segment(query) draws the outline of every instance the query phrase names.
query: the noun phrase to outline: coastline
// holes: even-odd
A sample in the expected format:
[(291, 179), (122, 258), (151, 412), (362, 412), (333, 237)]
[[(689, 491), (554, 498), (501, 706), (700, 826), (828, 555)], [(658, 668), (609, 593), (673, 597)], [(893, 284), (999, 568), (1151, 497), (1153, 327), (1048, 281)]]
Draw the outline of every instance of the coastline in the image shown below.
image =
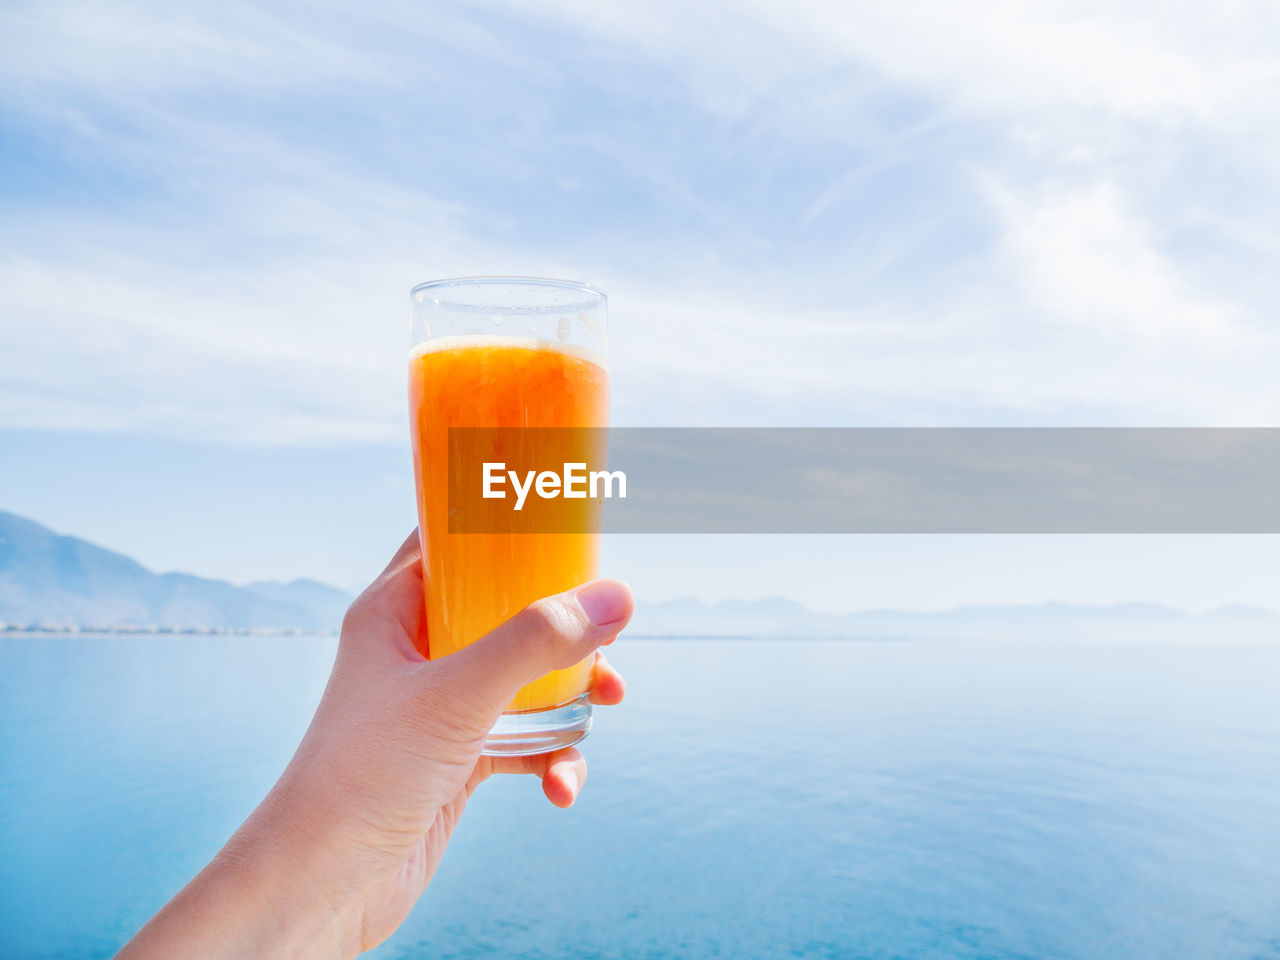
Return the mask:
[(63, 624), (52, 624), (0, 623), (0, 636), (103, 635), (135, 636), (142, 635), (203, 636), (337, 636), (339, 631), (335, 630), (292, 628), (174, 627), (153, 625), (137, 625), (96, 626)]

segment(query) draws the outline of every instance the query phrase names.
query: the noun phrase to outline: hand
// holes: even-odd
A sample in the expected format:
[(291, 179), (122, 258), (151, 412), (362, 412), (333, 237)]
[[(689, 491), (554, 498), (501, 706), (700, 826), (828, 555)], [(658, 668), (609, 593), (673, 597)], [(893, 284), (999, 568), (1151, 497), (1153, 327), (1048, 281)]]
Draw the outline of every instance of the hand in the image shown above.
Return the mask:
[(603, 579), (536, 602), (470, 646), (440, 660), (425, 661), (413, 644), (424, 625), (420, 550), (416, 532), (407, 539), (381, 576), (356, 600), (346, 615), (333, 672), (309, 729), (279, 782), (213, 861), (128, 944), (119, 957), (348, 957), (381, 943), (402, 922), (433, 875), (472, 791), (493, 773), (531, 773), (541, 778), (543, 791), (555, 806), (572, 806), (586, 778), (586, 762), (576, 748), (522, 758), (480, 758), (484, 737), (520, 687), (548, 672), (596, 656), (590, 695), (594, 704), (617, 704), (624, 695), (624, 683), (596, 648), (612, 642), (631, 616), (634, 601), (625, 583)]

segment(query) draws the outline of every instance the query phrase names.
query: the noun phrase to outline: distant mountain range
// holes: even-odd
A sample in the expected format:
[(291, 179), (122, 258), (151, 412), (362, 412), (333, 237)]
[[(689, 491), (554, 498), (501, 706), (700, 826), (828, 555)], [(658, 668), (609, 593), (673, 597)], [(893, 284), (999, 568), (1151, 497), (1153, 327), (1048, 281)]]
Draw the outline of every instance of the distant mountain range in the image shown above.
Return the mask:
[(126, 628), (337, 631), (351, 595), (317, 581), (300, 579), (288, 583), (256, 582), (241, 586), (182, 573), (156, 574), (128, 557), (74, 537), (60, 535), (34, 521), (0, 511), (0, 624)]
[[(60, 535), (33, 521), (0, 511), (0, 625), (55, 628), (336, 631), (354, 594), (313, 580), (261, 581), (241, 585), (179, 573), (155, 574), (128, 557), (74, 537)], [(818, 613), (784, 597), (748, 601), (730, 599), (710, 606), (691, 597), (639, 605), (628, 633), (634, 636), (679, 637), (701, 636), (1003, 639), (1216, 638), (1267, 637), (1280, 639), (1280, 616), (1261, 607), (1231, 606), (1193, 615), (1155, 604), (975, 606), (934, 613), (876, 610), (839, 614)]]
[(836, 614), (816, 613), (789, 599), (777, 597), (753, 601), (727, 600), (710, 606), (689, 597), (640, 606), (628, 632), (634, 636), (836, 637), (878, 639), (936, 638), (941, 639), (1145, 639), (1269, 637), (1280, 640), (1280, 616), (1264, 608), (1230, 605), (1195, 615), (1156, 604), (1137, 603), (1097, 606), (1052, 603), (1017, 606), (969, 606), (937, 612), (870, 610)]

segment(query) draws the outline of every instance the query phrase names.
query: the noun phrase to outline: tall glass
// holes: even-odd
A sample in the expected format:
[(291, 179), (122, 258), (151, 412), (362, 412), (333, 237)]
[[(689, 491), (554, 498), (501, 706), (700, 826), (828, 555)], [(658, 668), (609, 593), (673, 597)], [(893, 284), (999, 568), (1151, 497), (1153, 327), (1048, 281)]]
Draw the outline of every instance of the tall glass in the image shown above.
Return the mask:
[[(448, 527), (449, 427), (608, 427), (607, 297), (587, 284), (560, 280), (516, 277), (468, 277), (427, 282), (411, 289), (410, 413), (428, 629), (420, 651), (430, 659), (449, 655), (479, 638), (536, 599), (562, 592), (597, 576), (599, 544), (595, 533), (450, 533)], [(592, 657), (576, 665), (552, 672), (522, 688), (486, 739), (484, 754), (494, 756), (544, 753), (582, 740), (591, 728), (591, 706), (587, 699)]]

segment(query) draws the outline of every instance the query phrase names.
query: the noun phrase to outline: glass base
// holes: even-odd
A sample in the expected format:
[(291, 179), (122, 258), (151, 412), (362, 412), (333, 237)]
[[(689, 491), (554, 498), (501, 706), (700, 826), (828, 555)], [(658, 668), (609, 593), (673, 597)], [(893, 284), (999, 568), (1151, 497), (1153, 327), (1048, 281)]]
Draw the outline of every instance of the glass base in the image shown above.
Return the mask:
[(504, 713), (488, 734), (482, 752), (484, 756), (521, 756), (547, 753), (578, 743), (589, 734), (592, 724), (592, 707), (585, 694), (569, 703), (552, 709)]

